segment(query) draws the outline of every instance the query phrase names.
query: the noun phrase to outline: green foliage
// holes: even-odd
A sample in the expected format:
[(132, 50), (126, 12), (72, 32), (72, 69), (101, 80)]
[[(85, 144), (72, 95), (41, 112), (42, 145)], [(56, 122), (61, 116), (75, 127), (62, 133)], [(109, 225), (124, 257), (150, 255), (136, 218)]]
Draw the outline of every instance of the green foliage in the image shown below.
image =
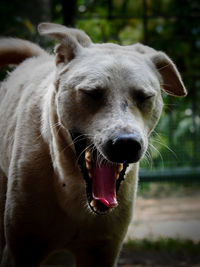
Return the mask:
[(196, 243), (190, 240), (185, 240), (169, 238), (160, 238), (156, 240), (155, 241), (147, 239), (139, 240), (130, 240), (124, 245), (124, 249), (129, 250), (133, 250), (136, 254), (137, 250), (144, 251), (152, 251), (163, 252), (161, 251), (170, 252), (179, 252), (191, 254), (196, 253), (194, 254), (199, 253), (200, 249), (200, 242)]
[(92, 37), (93, 41), (116, 42), (124, 45), (131, 44), (138, 41), (142, 38), (142, 24), (141, 19), (137, 18), (142, 15), (142, 8), (141, 1), (111, 1), (107, 1), (103, 0), (99, 1), (89, 1), (78, 1), (78, 9), (79, 11), (77, 23), (78, 27), (83, 29)]
[(0, 3), (0, 35), (7, 36), (18, 37), (27, 39), (31, 40), (34, 38), (32, 37), (36, 35), (36, 28), (32, 21), (30, 19), (28, 14), (26, 14), (26, 9), (27, 3), (25, 6), (24, 3), (26, 1), (19, 0), (15, 0), (11, 1), (1, 0)]

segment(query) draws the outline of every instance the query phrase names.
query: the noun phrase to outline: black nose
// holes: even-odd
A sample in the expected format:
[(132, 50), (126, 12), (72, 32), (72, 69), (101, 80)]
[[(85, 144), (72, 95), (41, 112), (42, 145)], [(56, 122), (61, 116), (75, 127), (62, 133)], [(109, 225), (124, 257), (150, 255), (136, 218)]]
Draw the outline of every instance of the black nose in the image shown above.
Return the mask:
[(105, 153), (109, 160), (113, 161), (114, 162), (121, 163), (125, 162), (130, 163), (136, 162), (140, 159), (142, 152), (142, 139), (137, 135), (132, 133), (126, 134), (128, 133), (123, 133), (108, 141), (105, 146)]

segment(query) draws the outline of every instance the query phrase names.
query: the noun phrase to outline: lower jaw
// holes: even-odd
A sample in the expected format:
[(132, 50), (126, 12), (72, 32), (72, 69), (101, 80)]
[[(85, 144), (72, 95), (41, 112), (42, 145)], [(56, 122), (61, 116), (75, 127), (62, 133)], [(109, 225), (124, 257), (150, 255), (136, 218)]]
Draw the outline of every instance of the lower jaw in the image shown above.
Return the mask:
[(108, 214), (111, 210), (113, 210), (114, 207), (108, 207), (104, 205), (100, 202), (93, 199), (92, 198), (92, 202), (91, 200), (89, 204), (89, 201), (88, 201), (90, 209), (95, 213), (99, 215), (104, 215)]

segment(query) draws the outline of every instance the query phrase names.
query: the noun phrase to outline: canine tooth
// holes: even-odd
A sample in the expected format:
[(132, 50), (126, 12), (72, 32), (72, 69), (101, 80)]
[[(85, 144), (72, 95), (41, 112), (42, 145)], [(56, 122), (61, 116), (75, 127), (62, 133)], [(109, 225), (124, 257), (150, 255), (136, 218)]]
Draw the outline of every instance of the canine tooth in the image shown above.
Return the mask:
[(91, 168), (91, 164), (90, 166), (89, 162), (86, 161), (86, 167), (89, 171)]
[(91, 206), (94, 207), (95, 207), (95, 200), (93, 199), (90, 203)]
[(117, 181), (119, 178), (119, 173), (117, 173), (116, 178)]
[(91, 160), (91, 155), (89, 151), (87, 150), (85, 153), (85, 159), (90, 162)]
[(120, 172), (121, 172), (123, 168), (123, 164), (119, 164), (118, 170), (120, 174)]
[(92, 173), (90, 172), (88, 172), (88, 175), (91, 179), (92, 177)]
[(93, 207), (94, 211), (98, 211), (97, 210), (96, 206)]

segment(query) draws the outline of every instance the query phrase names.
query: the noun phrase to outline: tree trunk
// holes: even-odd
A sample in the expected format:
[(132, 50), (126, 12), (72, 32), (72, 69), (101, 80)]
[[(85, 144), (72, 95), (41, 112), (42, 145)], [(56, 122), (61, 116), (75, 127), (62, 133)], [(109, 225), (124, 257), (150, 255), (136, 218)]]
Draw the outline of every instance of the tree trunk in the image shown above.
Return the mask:
[(67, 0), (62, 0), (61, 3), (62, 1), (63, 15), (63, 19), (64, 25), (72, 27), (75, 27), (76, 25), (77, 9), (77, 0), (65, 1)]

